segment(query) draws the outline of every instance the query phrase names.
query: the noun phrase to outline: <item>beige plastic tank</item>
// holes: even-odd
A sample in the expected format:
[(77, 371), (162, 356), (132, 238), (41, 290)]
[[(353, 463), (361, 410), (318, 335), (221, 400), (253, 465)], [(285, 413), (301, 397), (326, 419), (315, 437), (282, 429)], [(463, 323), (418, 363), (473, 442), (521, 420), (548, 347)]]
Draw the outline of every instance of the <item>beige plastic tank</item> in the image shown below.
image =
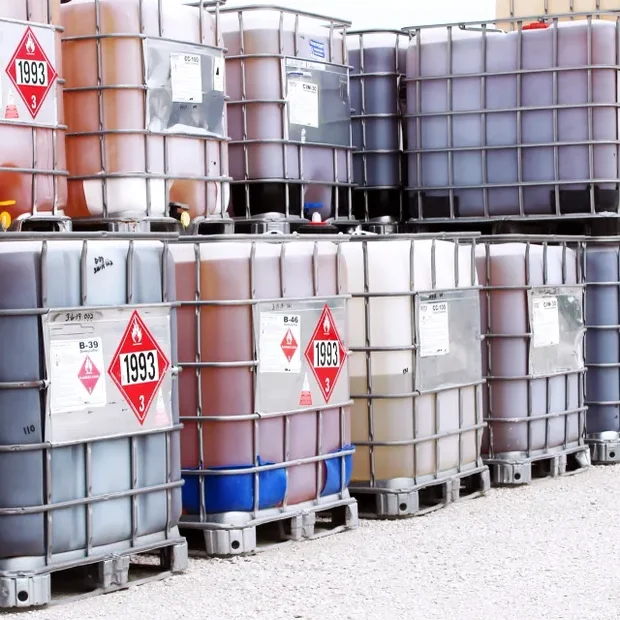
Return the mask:
[[(541, 16), (558, 16), (558, 21), (566, 21), (574, 19), (587, 19), (587, 15), (572, 15), (574, 14), (601, 11), (617, 11), (620, 7), (617, 0), (496, 0), (496, 19)], [(503, 30), (517, 29), (517, 23), (497, 21), (497, 27)], [(602, 19), (612, 21), (617, 21), (617, 16), (608, 13), (597, 16), (592, 16), (596, 19)]]
[[(233, 179), (232, 196), (235, 215), (243, 216), (272, 211), (287, 213), (285, 184), (289, 187), (288, 212), (293, 215), (320, 213), (324, 220), (333, 214), (333, 204), (336, 200), (335, 183), (350, 183), (350, 110), (346, 45), (342, 37), (347, 23), (287, 9), (267, 9), (257, 6), (221, 10), (221, 24), (227, 52), (226, 57), (230, 140), (230, 171)], [(339, 214), (347, 215), (345, 205), (339, 207)]]
[[(377, 486), (405, 488), (480, 466), (481, 417), (482, 407), (480, 353), (472, 358), (478, 361), (477, 382), (463, 376), (463, 372), (453, 372), (443, 387), (417, 396), (412, 389), (415, 373), (411, 347), (417, 339), (412, 320), (414, 298), (406, 292), (447, 291), (457, 288), (466, 289), (477, 286), (473, 269), (473, 248), (471, 244), (460, 247), (449, 241), (373, 238), (369, 236), (343, 245), (343, 253), (347, 267), (348, 289), (353, 296), (348, 307), (350, 341), (353, 352), (350, 359), (351, 392), (354, 403), (352, 414), (353, 442), (356, 446), (351, 487)], [(477, 327), (478, 313), (465, 317), (470, 323), (456, 322), (452, 313), (459, 312), (454, 302), (450, 301), (446, 313), (452, 348), (455, 330)], [(427, 359), (434, 357), (445, 371), (444, 352), (421, 352)], [(478, 308), (477, 295), (473, 289), (474, 306)], [(368, 295), (367, 305), (362, 295), (366, 291)]]
[[(220, 53), (204, 46), (217, 46), (215, 19), (206, 10), (155, 0), (72, 0), (62, 6), (64, 71), (67, 80), (65, 98), (68, 130), (70, 215), (74, 217), (89, 216), (163, 216), (170, 201), (189, 205), (191, 217), (211, 215), (225, 210), (228, 202), (228, 186), (220, 181), (226, 173), (226, 149), (221, 139), (226, 133), (224, 106), (224, 68)], [(144, 48), (145, 44), (149, 70), (147, 100), (145, 105)], [(96, 35), (98, 13), (102, 38), (100, 59)], [(104, 88), (100, 100), (97, 83), (99, 73)]]
[[(180, 412), (185, 418), (182, 434), (182, 467), (184, 471), (201, 468), (251, 467), (260, 460), (276, 463), (317, 456), (320, 445), (320, 455), (332, 452), (351, 442), (350, 409), (337, 407), (323, 410), (319, 425), (316, 411), (272, 416), (256, 421), (252, 419), (239, 420), (239, 416), (252, 416), (255, 410), (255, 372), (250, 363), (255, 357), (251, 299), (308, 298), (338, 294), (338, 259), (336, 245), (326, 242), (297, 241), (281, 243), (255, 237), (251, 240), (214, 239), (198, 243), (184, 243), (171, 246), (176, 266), (177, 299), (185, 304), (177, 311), (179, 364), (199, 362), (213, 365), (201, 368), (199, 385), (194, 367), (184, 368), (179, 377)], [(325, 480), (323, 463), (314, 462), (291, 466), (288, 470), (286, 502), (292, 505), (316, 499)], [(198, 423), (187, 419), (197, 415), (222, 417), (202, 423), (202, 434), (198, 430)], [(190, 304), (197, 300), (224, 305), (201, 305), (197, 331), (196, 308)], [(316, 292), (313, 288), (315, 261), (318, 272)]]
[[(580, 370), (572, 371), (553, 366), (554, 372), (530, 372), (529, 358), (532, 353), (547, 350), (547, 357), (553, 363), (560, 354), (582, 358), (582, 338), (577, 339), (571, 346), (559, 337), (564, 320), (557, 312), (554, 321), (537, 323), (530, 319), (528, 307), (528, 289), (532, 287), (560, 287), (577, 284), (577, 254), (570, 248), (506, 242), (481, 244), (477, 248), (477, 267), (480, 284), (484, 287), (482, 309), (482, 333), (488, 334), (483, 359), (488, 388), (485, 400), (485, 409), (489, 425), (483, 444), (483, 454), (502, 460), (535, 456), (578, 445), (582, 438), (584, 420), (583, 405), (583, 391), (580, 386), (583, 363), (581, 359)], [(575, 306), (582, 303), (575, 298), (572, 302), (576, 316), (581, 311)]]
[[(25, 172), (0, 171), (0, 212), (6, 211), (12, 219), (24, 214), (35, 212), (63, 211), (67, 201), (65, 141), (64, 131), (57, 128), (64, 123), (63, 113), (62, 80), (58, 78), (41, 106), (37, 119), (46, 125), (37, 127), (26, 113), (15, 119), (15, 126), (8, 111), (16, 104), (21, 107), (21, 100), (3, 70), (2, 81), (0, 143), (0, 167), (21, 169)], [(49, 49), (41, 32), (34, 24), (60, 26), (60, 0), (8, 0), (0, 3), (0, 21), (4, 18), (31, 22), (36, 36), (55, 71), (61, 75), (61, 56), (60, 31), (56, 31), (54, 49)], [(20, 41), (27, 28), (26, 24), (10, 24), (3, 21), (2, 26)], [(16, 45), (5, 41), (3, 45), (14, 45), (11, 49), (4, 49), (1, 55), (6, 56), (7, 66)], [(47, 106), (47, 111), (43, 112), (43, 105)], [(1, 38), (7, 39), (5, 31)], [(34, 174), (29, 170), (37, 170)]]

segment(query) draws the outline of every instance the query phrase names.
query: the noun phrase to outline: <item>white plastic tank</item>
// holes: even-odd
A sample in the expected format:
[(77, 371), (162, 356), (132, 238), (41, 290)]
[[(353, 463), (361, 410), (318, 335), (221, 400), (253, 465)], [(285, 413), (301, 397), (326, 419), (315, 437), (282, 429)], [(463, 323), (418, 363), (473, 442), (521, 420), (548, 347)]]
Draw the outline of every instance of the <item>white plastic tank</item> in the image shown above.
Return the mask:
[(347, 40), (351, 69), (351, 94), (353, 145), (356, 149), (353, 155), (354, 182), (358, 186), (354, 192), (354, 204), (355, 218), (364, 220), (389, 216), (400, 222), (403, 179), (403, 153), (401, 83), (404, 76), (409, 37), (400, 31), (382, 30), (348, 31)]
[[(178, 396), (163, 383), (140, 425), (107, 374), (123, 331), (109, 333), (99, 320), (102, 305), (120, 310), (127, 303), (165, 306), (164, 300), (174, 300), (174, 272), (171, 258), (159, 241), (121, 240), (47, 239), (43, 241), (20, 241), (6, 235), (0, 247), (0, 335), (3, 345), (0, 361), (0, 572), (33, 571), (70, 562), (82, 563), (94, 555), (111, 554), (146, 545), (157, 546), (178, 537), (177, 525), (181, 512), (179, 433), (170, 429), (178, 422)], [(68, 345), (75, 345), (84, 324), (90, 325), (87, 353), (89, 382), (81, 384), (80, 360), (65, 354), (55, 358), (45, 353), (52, 341), (41, 323), (57, 309), (64, 309), (59, 319), (73, 330)], [(170, 367), (176, 362), (175, 321), (173, 313), (167, 336)], [(61, 429), (70, 446), (47, 447)], [(75, 438), (82, 432), (89, 436), (88, 443)]]
[(258, 5), (241, 8), (225, 8), (220, 11), (225, 46), (228, 50), (226, 59), (230, 146), (230, 172), (233, 179), (232, 199), (235, 216), (245, 217), (268, 212), (277, 212), (292, 216), (309, 215), (318, 211), (324, 219), (334, 214), (338, 204), (338, 214), (348, 215), (351, 173), (350, 152), (351, 146), (350, 121), (349, 74), (344, 36), (348, 23), (340, 20), (318, 16), (303, 11)]
[(483, 445), (483, 452), (488, 458), (508, 461), (557, 452), (583, 443), (585, 413), (583, 390), (583, 294), (577, 252), (565, 245), (550, 245), (490, 238), (486, 243), (479, 243), (476, 251), (478, 275), (482, 288), (482, 331), (486, 339), (483, 361), (488, 388), (485, 392), (485, 413), (489, 427)]
[[(427, 218), (448, 217), (451, 211), (458, 217), (549, 215), (556, 213), (581, 213), (593, 211), (614, 211), (617, 207), (617, 149), (616, 88), (617, 25), (604, 21), (577, 21), (548, 24), (526, 24), (522, 30), (507, 33), (493, 32), (489, 23), (485, 32), (441, 28), (417, 29), (408, 53), (407, 70), (408, 83), (409, 143), (413, 150), (409, 158), (410, 189), (414, 192), (411, 216)], [(417, 213), (418, 200), (422, 202), (423, 214)]]
[[(364, 235), (343, 246), (349, 291), (352, 295), (348, 311), (351, 355), (349, 365), (352, 399), (352, 439), (356, 447), (351, 488), (362, 492), (366, 489), (412, 489), (417, 485), (480, 466), (480, 443), (482, 436), (482, 404), (479, 326), (479, 302), (472, 245), (440, 240)], [(439, 306), (442, 314), (432, 317), (446, 320), (426, 323), (420, 315), (434, 310), (426, 295)], [(474, 345), (466, 339), (472, 336)]]

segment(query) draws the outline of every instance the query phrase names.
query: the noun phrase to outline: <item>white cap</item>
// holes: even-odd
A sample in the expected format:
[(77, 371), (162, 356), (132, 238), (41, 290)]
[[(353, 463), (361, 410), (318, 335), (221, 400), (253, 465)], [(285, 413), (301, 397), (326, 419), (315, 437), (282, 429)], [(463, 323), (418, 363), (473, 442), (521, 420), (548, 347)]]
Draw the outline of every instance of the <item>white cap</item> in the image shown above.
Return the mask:
[(312, 220), (311, 218), (312, 223), (321, 223), (322, 219), (321, 220), (321, 216), (318, 212), (314, 212), (312, 215)]

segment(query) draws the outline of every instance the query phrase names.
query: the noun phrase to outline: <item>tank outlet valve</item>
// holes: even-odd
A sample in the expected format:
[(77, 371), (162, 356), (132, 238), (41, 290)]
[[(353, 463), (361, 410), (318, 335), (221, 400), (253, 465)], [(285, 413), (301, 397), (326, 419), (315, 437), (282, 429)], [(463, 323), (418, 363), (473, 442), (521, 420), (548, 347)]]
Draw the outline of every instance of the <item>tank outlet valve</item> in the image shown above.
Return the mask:
[[(0, 214), (0, 225), (5, 232), (10, 227), (12, 220), (10, 214), (6, 211), (2, 211)], [(13, 206), (16, 204), (16, 200), (7, 200), (5, 201), (0, 201), (0, 207), (4, 207)]]

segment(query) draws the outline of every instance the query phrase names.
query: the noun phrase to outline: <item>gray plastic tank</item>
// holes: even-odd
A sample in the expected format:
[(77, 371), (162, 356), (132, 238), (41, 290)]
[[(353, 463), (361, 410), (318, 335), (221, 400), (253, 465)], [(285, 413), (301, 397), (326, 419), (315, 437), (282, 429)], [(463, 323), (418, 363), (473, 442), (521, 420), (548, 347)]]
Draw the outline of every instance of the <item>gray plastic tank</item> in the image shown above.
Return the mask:
[(349, 23), (300, 11), (258, 6), (221, 9), (221, 25), (227, 53), (226, 59), (230, 146), (230, 173), (234, 181), (231, 192), (234, 214), (243, 218), (272, 211), (295, 217), (319, 212), (323, 219), (336, 214), (349, 217), (351, 172), (350, 152), (351, 148), (349, 78), (344, 34)]
[(352, 71), (351, 78), (351, 93), (353, 144), (356, 149), (353, 155), (354, 182), (358, 185), (354, 193), (354, 211), (357, 219), (362, 220), (389, 217), (397, 221), (401, 220), (401, 204), (403, 181), (403, 146), (400, 89), (405, 70), (406, 55), (409, 37), (400, 31), (382, 30), (350, 31), (346, 37)]
[(579, 252), (564, 245), (535, 244), (497, 236), (477, 246), (478, 277), (483, 288), (482, 320), (486, 343), (483, 359), (488, 388), (485, 400), (488, 428), (482, 450), (488, 461), (495, 463), (511, 463), (569, 450), (583, 445), (585, 414), (583, 387), (583, 288)]
[[(618, 210), (617, 176), (618, 134), (616, 119), (616, 66), (618, 34), (616, 24), (604, 20), (582, 21), (549, 24), (533, 23), (508, 33), (492, 31), (493, 23), (484, 24), (485, 31), (439, 27), (415, 29), (407, 60), (410, 215), (415, 218), (430, 219), (449, 217), (473, 218), (503, 216), (567, 214)], [(562, 69), (554, 74), (554, 65)]]
[(619, 445), (620, 441), (620, 338), (618, 327), (620, 323), (619, 310), (620, 252), (617, 238), (615, 239), (598, 239), (587, 242), (585, 271), (586, 281), (586, 363), (588, 371), (586, 376), (587, 438), (592, 449), (592, 457), (594, 462), (614, 462), (620, 458)]
[[(179, 534), (176, 526), (181, 512), (179, 439), (177, 391), (171, 372), (176, 363), (175, 317), (167, 300), (174, 300), (174, 271), (170, 256), (162, 242), (121, 239), (83, 238), (60, 233), (44, 234), (4, 234), (0, 246), (0, 337), (3, 353), (0, 357), (0, 571), (42, 571), (66, 562), (79, 564), (107, 554), (150, 546), (167, 546)], [(143, 344), (154, 352), (143, 326), (147, 326), (168, 362), (167, 368), (159, 356), (157, 368), (162, 380), (148, 401), (140, 400), (141, 388), (134, 388), (136, 415), (108, 372), (125, 329), (132, 326), (126, 359), (128, 364)], [(135, 322), (132, 308), (123, 307), (126, 303), (147, 304), (137, 311), (143, 322)], [(119, 374), (120, 382), (127, 385), (131, 380)]]

